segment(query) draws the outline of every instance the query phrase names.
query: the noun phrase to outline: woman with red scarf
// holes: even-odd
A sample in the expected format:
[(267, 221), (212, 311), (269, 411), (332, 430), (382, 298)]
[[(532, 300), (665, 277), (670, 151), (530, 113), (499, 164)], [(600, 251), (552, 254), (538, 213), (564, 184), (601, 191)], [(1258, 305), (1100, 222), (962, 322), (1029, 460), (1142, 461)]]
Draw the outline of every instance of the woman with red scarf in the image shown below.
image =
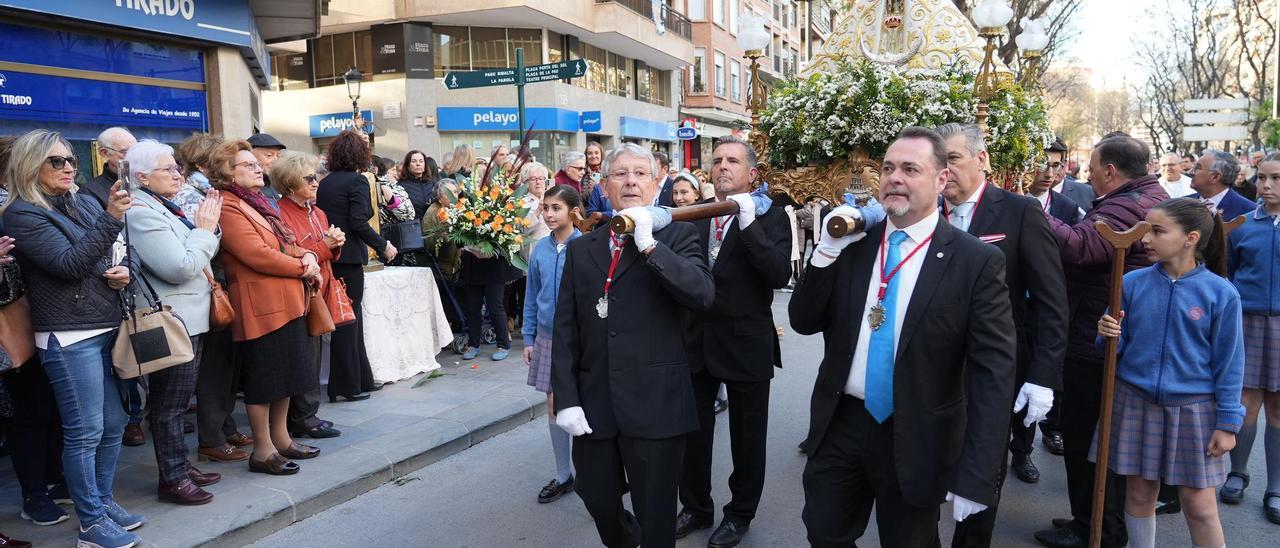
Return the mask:
[(243, 393), (254, 440), (249, 471), (283, 476), (299, 472), (299, 466), (291, 460), (317, 457), (320, 449), (293, 442), (286, 425), (290, 396), (316, 389), (319, 380), (310, 372), (313, 351), (305, 322), (305, 283), (319, 283), (321, 274), (317, 254), (298, 245), (297, 235), (282, 221), (278, 206), (262, 194), (263, 170), (246, 141), (231, 141), (220, 146), (210, 159), (217, 177), (214, 185), (224, 192), (220, 224), (224, 235), (220, 257), (228, 279), (227, 291), (236, 313), (231, 330), (243, 371)]

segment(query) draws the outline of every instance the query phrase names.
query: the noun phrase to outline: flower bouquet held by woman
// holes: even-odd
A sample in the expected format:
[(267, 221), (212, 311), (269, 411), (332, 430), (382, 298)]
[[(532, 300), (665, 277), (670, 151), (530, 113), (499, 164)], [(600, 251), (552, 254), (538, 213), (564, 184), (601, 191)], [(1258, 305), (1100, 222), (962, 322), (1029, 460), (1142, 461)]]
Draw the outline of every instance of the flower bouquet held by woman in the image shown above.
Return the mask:
[(486, 169), (483, 178), (458, 179), (456, 195), (450, 190), (449, 207), (442, 207), (435, 213), (438, 224), (427, 229), (429, 240), (452, 243), (481, 258), (500, 257), (521, 271), (528, 270), (527, 260), (519, 254), (524, 241), (523, 230), (531, 224), (527, 218), (528, 210), (523, 199), (528, 191), (527, 186), (520, 185), (518, 174), (529, 158), (528, 147), (522, 144), (515, 164), (511, 170)]

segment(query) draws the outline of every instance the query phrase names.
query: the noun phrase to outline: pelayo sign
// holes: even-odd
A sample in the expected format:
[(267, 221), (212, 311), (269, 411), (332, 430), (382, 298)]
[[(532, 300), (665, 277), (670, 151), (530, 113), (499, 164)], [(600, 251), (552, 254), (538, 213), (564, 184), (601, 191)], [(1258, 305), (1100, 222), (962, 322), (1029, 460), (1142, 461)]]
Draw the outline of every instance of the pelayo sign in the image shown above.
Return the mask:
[[(516, 108), (508, 107), (438, 107), (437, 111), (439, 122), (438, 127), (440, 131), (518, 131), (518, 113)], [(537, 131), (550, 131), (577, 132), (579, 127), (579, 112), (556, 108), (526, 108), (527, 123)]]
[[(351, 111), (309, 116), (310, 136), (311, 138), (331, 137), (336, 136), (343, 131), (354, 127), (354, 122)], [(373, 110), (361, 110), (361, 115), (364, 121), (373, 121)]]

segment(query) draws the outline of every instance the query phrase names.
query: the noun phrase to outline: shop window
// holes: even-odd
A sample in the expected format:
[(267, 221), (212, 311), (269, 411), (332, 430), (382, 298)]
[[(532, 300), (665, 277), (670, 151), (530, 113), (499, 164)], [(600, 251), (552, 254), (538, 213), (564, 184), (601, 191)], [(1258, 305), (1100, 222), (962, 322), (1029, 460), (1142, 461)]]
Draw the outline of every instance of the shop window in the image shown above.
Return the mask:
[(370, 31), (359, 31), (354, 34), (355, 60), (355, 66), (360, 72), (368, 77), (373, 74), (373, 52), (372, 35)]
[(547, 31), (547, 44), (548, 62), (553, 63), (560, 62), (566, 60), (563, 41), (564, 41), (564, 36), (553, 31)]
[(467, 27), (433, 26), (433, 31), (435, 38), (435, 70), (440, 74), (450, 71), (471, 71), (470, 37)]
[(637, 100), (648, 102), (652, 102), (652, 87), (651, 74), (647, 66), (642, 61), (635, 61), (636, 91), (636, 96)]
[(524, 60), (526, 65), (536, 65), (542, 63), (542, 32), (538, 29), (522, 29), (512, 28), (507, 30), (508, 54), (510, 61), (510, 66), (514, 67), (516, 58), (515, 49), (521, 46), (524, 50)]
[(470, 32), (471, 38), (472, 70), (477, 70), (493, 68), (503, 68), (513, 66), (514, 62), (508, 60), (507, 55), (505, 29), (497, 28), (471, 27)]
[(272, 66), (275, 83), (274, 90), (287, 90), (306, 89), (310, 87), (310, 73), (311, 69), (306, 53), (300, 54), (280, 54), (272, 57)]
[[(332, 44), (333, 40), (333, 36), (324, 36), (309, 42), (309, 48), (314, 62), (315, 70), (315, 78), (317, 86), (331, 85), (336, 75), (334, 64), (333, 48)], [(343, 67), (344, 73), (347, 67)]]
[(333, 61), (335, 77), (333, 84), (343, 84), (346, 82), (341, 78), (349, 69), (355, 65), (355, 45), (352, 33), (344, 33), (342, 34), (333, 35)]

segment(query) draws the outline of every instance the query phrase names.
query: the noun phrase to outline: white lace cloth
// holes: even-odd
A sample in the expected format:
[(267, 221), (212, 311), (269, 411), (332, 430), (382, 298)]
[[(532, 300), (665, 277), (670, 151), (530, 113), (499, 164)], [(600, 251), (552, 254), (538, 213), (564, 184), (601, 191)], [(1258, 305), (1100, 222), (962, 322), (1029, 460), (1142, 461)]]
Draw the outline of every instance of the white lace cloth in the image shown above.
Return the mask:
[(374, 378), (379, 382), (399, 381), (441, 367), (436, 358), (440, 350), (452, 342), (453, 337), (431, 269), (416, 267), (388, 267), (380, 271), (366, 273), (363, 304), (364, 336)]

